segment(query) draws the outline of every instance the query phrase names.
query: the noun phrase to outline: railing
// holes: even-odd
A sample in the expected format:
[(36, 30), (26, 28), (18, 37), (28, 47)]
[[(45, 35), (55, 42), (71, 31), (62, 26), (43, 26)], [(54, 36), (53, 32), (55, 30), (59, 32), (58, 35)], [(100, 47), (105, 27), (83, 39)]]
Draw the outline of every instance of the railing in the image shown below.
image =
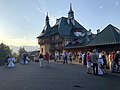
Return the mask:
[(51, 48), (50, 46), (50, 50), (63, 50), (65, 48), (62, 46), (56, 47), (52, 46)]
[(39, 41), (38, 44), (42, 45), (46, 43), (50, 43), (51, 42), (47, 40), (45, 41)]
[(51, 45), (52, 44), (57, 44), (62, 43), (62, 40), (60, 39), (56, 40), (51, 40), (49, 41)]
[[(38, 43), (40, 45), (44, 45), (46, 43), (50, 44), (51, 46), (55, 47), (56, 44), (62, 44), (62, 40), (60, 39), (56, 39), (58, 40), (53, 41), (55, 40), (43, 40), (45, 41), (39, 40)], [(59, 48), (61, 47), (56, 47)]]

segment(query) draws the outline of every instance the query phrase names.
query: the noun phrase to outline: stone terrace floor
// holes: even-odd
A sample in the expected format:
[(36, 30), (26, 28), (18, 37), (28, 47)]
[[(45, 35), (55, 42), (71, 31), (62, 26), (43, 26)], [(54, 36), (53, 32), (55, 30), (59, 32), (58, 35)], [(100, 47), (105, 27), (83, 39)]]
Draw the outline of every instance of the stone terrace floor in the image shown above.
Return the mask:
[(76, 63), (72, 64), (64, 64), (56, 62), (51, 61), (49, 67), (47, 67), (44, 65), (43, 67), (39, 67), (39, 63), (37, 62), (32, 62), (27, 64), (29, 65), (22, 65), (18, 63), (15, 68), (10, 68), (0, 67), (0, 90), (120, 90), (120, 74), (116, 73), (112, 73), (108, 71), (104, 76), (96, 76), (92, 74), (87, 74), (86, 71), (86, 67)]

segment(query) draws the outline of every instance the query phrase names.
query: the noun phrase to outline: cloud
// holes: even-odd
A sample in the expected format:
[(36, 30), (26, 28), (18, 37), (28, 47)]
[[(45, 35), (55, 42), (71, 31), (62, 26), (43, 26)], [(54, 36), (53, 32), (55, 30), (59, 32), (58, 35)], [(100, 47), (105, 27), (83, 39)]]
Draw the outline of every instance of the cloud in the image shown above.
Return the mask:
[(103, 6), (101, 6), (97, 9), (103, 9)]
[(39, 7), (35, 6), (36, 10), (41, 13), (45, 15), (45, 12), (40, 9)]
[(23, 15), (25, 14), (21, 12), (21, 16), (27, 21), (29, 21), (27, 22), (31, 21), (30, 17)]
[(118, 6), (119, 5), (119, 1), (116, 1), (115, 5)]
[(38, 43), (36, 38), (32, 39), (27, 37), (19, 38), (5, 38), (5, 36), (3, 40), (1, 37), (2, 40), (0, 42), (1, 44), (3, 41), (4, 44), (9, 45), (20, 46), (24, 45), (31, 46), (37, 46), (38, 44)]
[(4, 36), (1, 30), (0, 31), (0, 42), (2, 38)]
[[(48, 16), (50, 20), (50, 25), (54, 25), (56, 20), (56, 19), (49, 14), (49, 13), (48, 11)], [(37, 6), (35, 6), (35, 9), (40, 13), (45, 15), (46, 17), (47, 13), (47, 12), (42, 10)]]
[(55, 25), (56, 19), (51, 16), (49, 16), (50, 18), (50, 22), (53, 27), (54, 23)]

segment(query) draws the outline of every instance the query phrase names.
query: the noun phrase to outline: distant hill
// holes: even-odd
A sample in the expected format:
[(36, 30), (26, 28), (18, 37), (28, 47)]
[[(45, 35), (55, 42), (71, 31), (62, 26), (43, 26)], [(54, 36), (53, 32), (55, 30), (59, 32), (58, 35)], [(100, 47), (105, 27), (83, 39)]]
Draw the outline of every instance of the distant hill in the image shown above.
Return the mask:
[(14, 52), (18, 53), (18, 50), (21, 48), (19, 47), (24, 47), (26, 51), (33, 51), (41, 49), (38, 47), (40, 46), (13, 46), (11, 45), (9, 46), (11, 50), (12, 48)]

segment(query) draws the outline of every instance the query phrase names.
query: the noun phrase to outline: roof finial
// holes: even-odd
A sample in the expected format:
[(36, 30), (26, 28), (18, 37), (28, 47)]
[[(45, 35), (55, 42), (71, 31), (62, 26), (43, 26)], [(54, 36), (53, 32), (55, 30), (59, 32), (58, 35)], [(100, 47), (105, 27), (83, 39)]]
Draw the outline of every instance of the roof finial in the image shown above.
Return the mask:
[(48, 13), (47, 11), (47, 15), (48, 17)]
[(49, 24), (49, 20), (48, 13), (47, 11), (46, 20), (46, 25), (48, 25)]
[(72, 4), (70, 2), (70, 9), (68, 13), (68, 18), (74, 18), (74, 12), (72, 10)]
[(72, 11), (72, 4), (70, 2), (70, 11)]
[(72, 4), (70, 2), (70, 9), (68, 13), (69, 14), (73, 14), (74, 12), (72, 10)]
[(48, 16), (48, 11), (46, 17), (46, 18), (50, 18)]

